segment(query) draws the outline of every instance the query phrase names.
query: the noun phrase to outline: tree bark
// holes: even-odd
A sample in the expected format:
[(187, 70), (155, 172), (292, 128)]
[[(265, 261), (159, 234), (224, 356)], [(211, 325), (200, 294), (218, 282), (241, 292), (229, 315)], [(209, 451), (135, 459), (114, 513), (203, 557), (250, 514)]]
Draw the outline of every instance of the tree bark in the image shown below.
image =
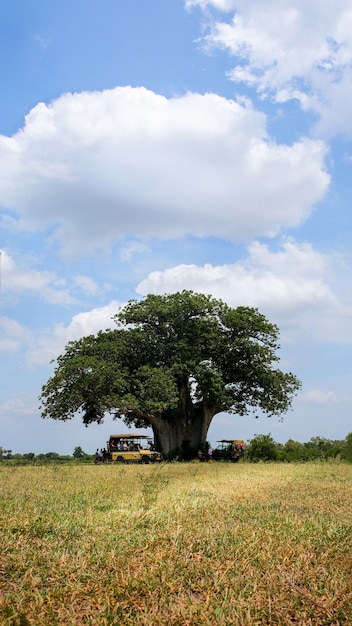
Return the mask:
[(192, 415), (170, 415), (162, 417), (152, 416), (148, 416), (154, 433), (156, 445), (165, 456), (171, 456), (174, 454), (180, 453), (186, 456), (193, 456), (205, 444), (209, 427), (216, 412), (215, 410), (201, 404), (193, 407)]

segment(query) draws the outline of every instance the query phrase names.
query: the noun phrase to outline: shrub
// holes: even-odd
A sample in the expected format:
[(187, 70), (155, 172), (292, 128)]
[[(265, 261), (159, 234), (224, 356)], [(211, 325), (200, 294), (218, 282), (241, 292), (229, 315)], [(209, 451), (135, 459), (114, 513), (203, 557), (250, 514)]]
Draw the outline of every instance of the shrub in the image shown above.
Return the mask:
[(270, 433), (267, 435), (256, 435), (249, 443), (246, 456), (251, 462), (266, 461), (273, 461), (277, 460), (278, 456), (277, 444), (275, 442)]
[(352, 463), (352, 432), (346, 436), (344, 444), (344, 456), (347, 461)]

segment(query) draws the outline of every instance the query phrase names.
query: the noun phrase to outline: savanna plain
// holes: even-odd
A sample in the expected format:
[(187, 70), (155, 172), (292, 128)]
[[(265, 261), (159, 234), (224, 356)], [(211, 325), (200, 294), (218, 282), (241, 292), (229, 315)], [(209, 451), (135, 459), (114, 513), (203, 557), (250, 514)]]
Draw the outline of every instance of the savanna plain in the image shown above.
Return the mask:
[(20, 467), (0, 464), (0, 626), (87, 625), (91, 626), (140, 625), (167, 626), (260, 625), (352, 625), (352, 465), (340, 462), (295, 464), (245, 463), (175, 463), (159, 465), (100, 465), (70, 464)]

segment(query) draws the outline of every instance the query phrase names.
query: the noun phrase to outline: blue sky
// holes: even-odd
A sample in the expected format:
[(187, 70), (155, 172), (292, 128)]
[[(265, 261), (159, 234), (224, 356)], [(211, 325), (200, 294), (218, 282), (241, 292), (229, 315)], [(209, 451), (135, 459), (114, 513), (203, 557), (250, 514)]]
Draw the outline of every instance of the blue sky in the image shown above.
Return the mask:
[(319, 1), (260, 0), (113, 0), (3, 1), (0, 5), (0, 213), (1, 287), (0, 310), (0, 445), (19, 453), (53, 451), (70, 454), (78, 444), (88, 453), (105, 444), (110, 432), (127, 429), (107, 416), (103, 425), (84, 428), (79, 418), (66, 423), (40, 419), (38, 395), (53, 370), (52, 360), (62, 353), (67, 342), (112, 326), (112, 315), (131, 298), (186, 289), (209, 293), (233, 306), (254, 305), (281, 329), (281, 368), (295, 373), (302, 380), (302, 389), (284, 420), (216, 415), (208, 434), (213, 446), (222, 436), (249, 439), (256, 434), (270, 432), (276, 441), (308, 441), (313, 435), (342, 440), (351, 430), (351, 318), (352, 80), (352, 0), (323, 3)]

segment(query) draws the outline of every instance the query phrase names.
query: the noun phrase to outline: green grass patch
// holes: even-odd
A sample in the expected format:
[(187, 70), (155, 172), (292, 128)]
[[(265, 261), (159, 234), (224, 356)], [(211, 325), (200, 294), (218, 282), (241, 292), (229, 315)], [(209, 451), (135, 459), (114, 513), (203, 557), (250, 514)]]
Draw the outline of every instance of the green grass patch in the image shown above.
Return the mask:
[(2, 626), (111, 625), (192, 626), (237, 625), (335, 625), (352, 624), (352, 465), (334, 463), (294, 465), (202, 463), (172, 463), (159, 466), (96, 466), (64, 465), (49, 467), (0, 467), (0, 622)]

